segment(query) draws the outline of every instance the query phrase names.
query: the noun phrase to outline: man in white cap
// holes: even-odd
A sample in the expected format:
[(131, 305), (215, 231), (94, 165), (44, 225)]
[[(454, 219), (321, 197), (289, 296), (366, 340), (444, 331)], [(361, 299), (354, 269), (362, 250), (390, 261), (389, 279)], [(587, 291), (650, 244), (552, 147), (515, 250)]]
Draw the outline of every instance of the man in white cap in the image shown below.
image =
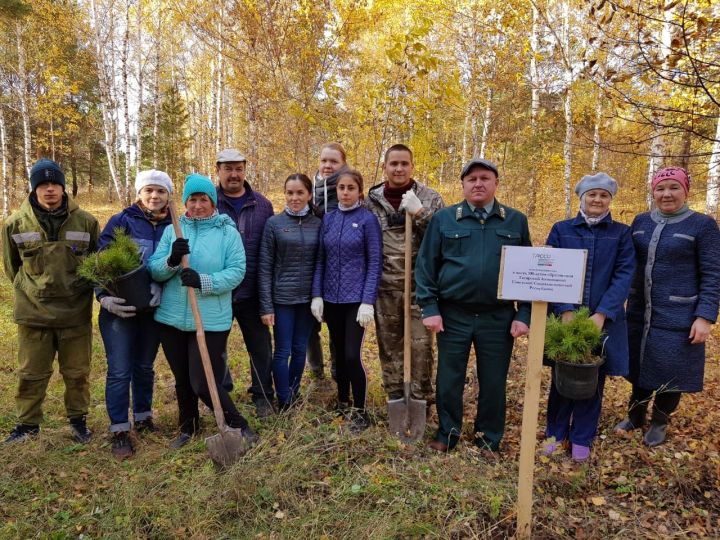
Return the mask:
[(272, 205), (268, 199), (252, 189), (246, 178), (246, 158), (236, 149), (231, 148), (223, 150), (218, 154), (216, 162), (216, 172), (219, 184), (217, 188), (218, 212), (231, 216), (241, 235), (246, 257), (246, 271), (244, 279), (240, 285), (233, 293), (233, 314), (239, 325), (249, 355), (252, 384), (249, 389), (259, 418), (264, 418), (274, 414), (273, 404), (274, 396), (271, 377), (272, 351), (270, 328), (261, 322), (257, 283), (257, 272), (260, 243), (266, 220), (273, 215)]

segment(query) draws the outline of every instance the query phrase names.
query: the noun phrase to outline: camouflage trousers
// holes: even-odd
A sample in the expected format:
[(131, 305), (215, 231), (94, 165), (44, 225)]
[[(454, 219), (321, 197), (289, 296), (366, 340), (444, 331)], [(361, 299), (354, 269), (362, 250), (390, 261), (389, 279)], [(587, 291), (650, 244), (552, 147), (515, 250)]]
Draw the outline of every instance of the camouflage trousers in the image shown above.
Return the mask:
[[(375, 314), (376, 330), (384, 388), (390, 400), (403, 397), (403, 346), (404, 342), (403, 329), (404, 291), (384, 291), (380, 290), (375, 305)], [(434, 393), (432, 385), (434, 358), (431, 333), (423, 326), (419, 307), (415, 304), (411, 304), (411, 327), (412, 338), (411, 349), (411, 397), (430, 401), (434, 401)]]
[(87, 414), (90, 400), (89, 381), (91, 354), (92, 328), (90, 322), (79, 326), (67, 328), (40, 328), (18, 325), (18, 344), (19, 380), (16, 398), (17, 417), (21, 423), (37, 425), (43, 420), (42, 404), (45, 398), (47, 386), (53, 373), (53, 363), (57, 354), (60, 372), (65, 384), (64, 402), (67, 416), (71, 418)]

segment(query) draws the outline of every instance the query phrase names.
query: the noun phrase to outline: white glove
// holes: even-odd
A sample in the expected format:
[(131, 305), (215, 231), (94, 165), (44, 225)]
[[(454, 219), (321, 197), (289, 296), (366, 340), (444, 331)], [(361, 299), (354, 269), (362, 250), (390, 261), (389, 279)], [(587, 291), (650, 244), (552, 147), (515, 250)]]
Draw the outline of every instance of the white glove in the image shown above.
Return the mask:
[(365, 328), (373, 321), (374, 311), (374, 307), (369, 304), (362, 303), (358, 309), (356, 321), (360, 324), (361, 327)]
[(161, 301), (163, 288), (160, 284), (152, 281), (150, 285), (151, 299), (148, 306), (152, 307), (156, 307), (160, 305)]
[(401, 202), (398, 209), (405, 209), (410, 215), (414, 216), (423, 208), (421, 202), (415, 193), (410, 189), (402, 195)]
[(324, 303), (322, 297), (313, 297), (311, 303), (311, 312), (312, 314), (318, 322), (322, 322), (323, 317), (323, 313)]
[(121, 318), (128, 318), (136, 315), (136, 306), (128, 306), (122, 305), (125, 303), (125, 299), (112, 296), (105, 296), (100, 299), (101, 306), (109, 312)]

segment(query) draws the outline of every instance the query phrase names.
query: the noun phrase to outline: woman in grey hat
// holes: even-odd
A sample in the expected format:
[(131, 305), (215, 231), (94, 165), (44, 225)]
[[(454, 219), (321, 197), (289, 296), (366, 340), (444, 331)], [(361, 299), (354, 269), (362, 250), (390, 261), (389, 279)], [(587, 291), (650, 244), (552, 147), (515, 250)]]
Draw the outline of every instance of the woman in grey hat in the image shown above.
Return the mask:
[(553, 454), (559, 446), (570, 443), (573, 459), (579, 462), (586, 461), (590, 455), (590, 448), (598, 428), (605, 379), (606, 375), (623, 376), (628, 374), (628, 345), (625, 310), (625, 305), (635, 267), (635, 255), (629, 227), (612, 219), (610, 205), (618, 187), (616, 181), (603, 172), (583, 177), (574, 190), (580, 198), (580, 210), (575, 218), (555, 223), (546, 242), (549, 246), (561, 248), (586, 249), (588, 253), (585, 285), (582, 305), (550, 303), (550, 311), (570, 321), (576, 309), (584, 306), (590, 309), (592, 321), (606, 334), (605, 350), (606, 360), (601, 369), (596, 394), (587, 400), (573, 400), (561, 396), (556, 389), (553, 378), (548, 401), (546, 434), (548, 438), (543, 445), (545, 455)]

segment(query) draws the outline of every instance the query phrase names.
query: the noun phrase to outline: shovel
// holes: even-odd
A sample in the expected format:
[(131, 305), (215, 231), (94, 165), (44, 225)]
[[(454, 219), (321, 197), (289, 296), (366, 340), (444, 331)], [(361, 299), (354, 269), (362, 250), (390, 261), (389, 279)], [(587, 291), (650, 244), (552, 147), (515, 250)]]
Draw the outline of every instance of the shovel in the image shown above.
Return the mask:
[(389, 427), (391, 432), (396, 435), (404, 442), (413, 442), (421, 438), (425, 432), (426, 414), (426, 401), (412, 398), (410, 394), (411, 376), (411, 342), (412, 338), (411, 325), (411, 287), (412, 265), (412, 223), (411, 216), (406, 210), (405, 215), (405, 249), (404, 272), (404, 336), (403, 359), (403, 374), (404, 394), (403, 398), (388, 401), (388, 407)]
[[(227, 467), (237, 461), (249, 448), (251, 444), (239, 430), (229, 428), (225, 422), (223, 410), (220, 401), (205, 338), (203, 324), (196, 297), (194, 287), (187, 287), (187, 293), (196, 326), (196, 337), (206, 379), (212, 402), (214, 415), (218, 426), (219, 433), (206, 438), (205, 441), (208, 452), (213, 462), (221, 468)], [(169, 205), (169, 210), (177, 239), (182, 237), (182, 233), (172, 201)], [(182, 259), (183, 268), (189, 268), (188, 257), (186, 254)]]

